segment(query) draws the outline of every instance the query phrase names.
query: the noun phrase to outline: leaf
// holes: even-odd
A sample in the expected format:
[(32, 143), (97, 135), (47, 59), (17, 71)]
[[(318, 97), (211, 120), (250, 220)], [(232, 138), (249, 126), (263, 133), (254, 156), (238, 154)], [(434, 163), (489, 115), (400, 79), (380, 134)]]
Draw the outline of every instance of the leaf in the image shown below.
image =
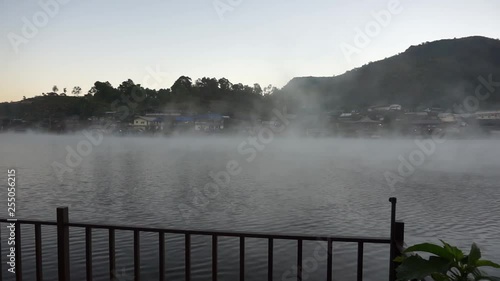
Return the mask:
[(440, 273), (434, 273), (430, 276), (436, 281), (450, 281), (450, 279), (447, 275)]
[(446, 273), (450, 265), (450, 261), (444, 258), (437, 257), (433, 257), (432, 256), (430, 260), (426, 260), (421, 257), (417, 255), (409, 257), (405, 259), (403, 263), (396, 268), (398, 280), (405, 280), (422, 279), (429, 276), (433, 273)]
[(395, 258), (394, 261), (394, 262), (401, 263), (407, 258), (403, 256), (399, 256)]
[(451, 246), (451, 245), (447, 243), (442, 240), (440, 240), (443, 244), (446, 251), (452, 254), (455, 260), (459, 261), (463, 259), (464, 258), (464, 254), (461, 250), (454, 246)]
[(404, 253), (411, 252), (424, 252), (433, 254), (451, 261), (451, 260), (455, 259), (454, 258), (453, 254), (442, 247), (434, 244), (428, 243), (421, 243), (423, 244), (418, 244), (410, 247), (405, 250)]
[(449, 271), (453, 262), (448, 260), (444, 258), (432, 256), (429, 258), (429, 262), (432, 263), (436, 270), (436, 272), (443, 273), (445, 273)]
[(468, 264), (472, 266), (474, 266), (476, 263), (481, 257), (481, 252), (480, 250), (474, 242), (471, 247), (470, 254), (469, 252), (468, 259)]
[(500, 268), (500, 265), (488, 260), (479, 260), (476, 262), (476, 266), (479, 267), (487, 266), (488, 267)]
[(476, 266), (472, 271), (472, 275), (477, 278), (478, 277), (483, 276), (484, 272), (483, 274)]

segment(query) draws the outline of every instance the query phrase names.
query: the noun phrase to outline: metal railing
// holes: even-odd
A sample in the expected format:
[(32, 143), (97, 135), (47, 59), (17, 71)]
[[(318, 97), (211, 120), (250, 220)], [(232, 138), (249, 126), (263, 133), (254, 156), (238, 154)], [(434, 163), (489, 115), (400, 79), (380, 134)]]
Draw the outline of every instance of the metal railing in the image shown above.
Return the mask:
[[(333, 276), (332, 268), (333, 258), (333, 242), (357, 243), (357, 281), (363, 281), (364, 244), (390, 244), (390, 264), (389, 281), (396, 281), (396, 264), (393, 259), (401, 254), (402, 247), (404, 243), (404, 222), (396, 222), (396, 198), (390, 198), (391, 205), (391, 233), (389, 238), (352, 237), (323, 235), (319, 236), (238, 232), (191, 230), (169, 229), (78, 223), (69, 223), (69, 212), (67, 207), (57, 208), (57, 222), (22, 220), (12, 221), (8, 219), (0, 219), (0, 229), (2, 223), (8, 223), (15, 224), (16, 281), (23, 281), (23, 274), (21, 258), (21, 225), (34, 225), (35, 245), (36, 281), (43, 281), (42, 256), (42, 226), (57, 226), (58, 281), (70, 281), (69, 228), (85, 228), (85, 243), (86, 281), (93, 281), (92, 246), (92, 229), (103, 229), (108, 230), (108, 244), (109, 274), (110, 280), (116, 280), (115, 231), (132, 231), (134, 244), (133, 248), (134, 280), (140, 281), (141, 270), (140, 263), (140, 233), (157, 233), (159, 246), (159, 281), (165, 281), (165, 234), (179, 234), (184, 235), (185, 249), (185, 281), (191, 281), (191, 236), (211, 236), (212, 280), (218, 281), (218, 237), (239, 237), (239, 281), (245, 281), (245, 240), (249, 238), (268, 239), (268, 280), (273, 281), (274, 253), (274, 240), (297, 240), (297, 280), (302, 281), (303, 241), (324, 241), (327, 245), (327, 257), (326, 280), (331, 281)], [(0, 269), (0, 281), (4, 280)], [(2, 250), (0, 246), (0, 257)]]

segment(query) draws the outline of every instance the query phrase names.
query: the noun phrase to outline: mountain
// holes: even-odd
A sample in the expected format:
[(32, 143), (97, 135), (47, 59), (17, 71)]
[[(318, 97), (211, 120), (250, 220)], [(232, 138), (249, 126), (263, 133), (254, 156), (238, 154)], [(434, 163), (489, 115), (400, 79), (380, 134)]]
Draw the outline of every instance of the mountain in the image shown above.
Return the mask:
[[(284, 95), (296, 99), (305, 107), (320, 107), (324, 109), (353, 108), (364, 108), (368, 106), (386, 104), (400, 104), (408, 108), (439, 106), (443, 108), (451, 108), (455, 104), (462, 104), (467, 96), (474, 95), (476, 87), (481, 84), (478, 78), (482, 75), (487, 81), (490, 74), (493, 81), (500, 81), (500, 40), (477, 36), (465, 38), (441, 40), (432, 42), (427, 42), (417, 46), (412, 46), (402, 53), (389, 58), (368, 64), (334, 77), (302, 77), (292, 79), (283, 89)], [(481, 108), (500, 107), (500, 84), (496, 92), (481, 103)]]

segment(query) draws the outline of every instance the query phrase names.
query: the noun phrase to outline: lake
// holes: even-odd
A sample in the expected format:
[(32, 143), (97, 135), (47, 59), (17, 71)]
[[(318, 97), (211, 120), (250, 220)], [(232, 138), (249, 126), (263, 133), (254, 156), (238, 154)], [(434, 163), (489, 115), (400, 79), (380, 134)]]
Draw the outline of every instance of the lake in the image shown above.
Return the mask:
[[(425, 241), (436, 242), (443, 239), (467, 250), (474, 241), (482, 248), (484, 257), (500, 262), (500, 139), (452, 140), (431, 144), (425, 152), (411, 139), (275, 138), (252, 146), (253, 140), (246, 137), (124, 138), (107, 136), (97, 145), (91, 144), (83, 134), (71, 135), (0, 134), (0, 169), (7, 177), (7, 169), (17, 168), (17, 217), (55, 221), (56, 207), (69, 206), (70, 221), (171, 228), (286, 233), (389, 237), (390, 217), (389, 197), (398, 197), (398, 219), (406, 223), (406, 243), (411, 244)], [(248, 239), (246, 254), (247, 280), (265, 280), (267, 273), (267, 241)], [(389, 246), (365, 245), (365, 280), (387, 280)], [(219, 280), (238, 280), (238, 238), (220, 238), (219, 255)], [(356, 266), (356, 245), (334, 243), (334, 280), (355, 280)], [(192, 243), (192, 262), (193, 280), (207, 280), (211, 274), (210, 237), (194, 237)], [(275, 241), (275, 280), (293, 280), (296, 250), (294, 242)], [(184, 252), (183, 236), (167, 234), (167, 280), (183, 280)], [(117, 256), (118, 280), (133, 280), (132, 233), (117, 232)], [(143, 280), (157, 280), (157, 236), (144, 234), (141, 238)], [(71, 269), (74, 280), (85, 280), (84, 230), (71, 230)], [(107, 280), (107, 232), (94, 231), (94, 280)], [(43, 227), (44, 275), (47, 280), (54, 280), (56, 273), (55, 229)], [(35, 280), (33, 242), (26, 240), (23, 246), (23, 264), (27, 280)], [(304, 280), (324, 280), (326, 260), (319, 260), (308, 268)], [(304, 258), (312, 258), (318, 242), (304, 243)], [(2, 231), (2, 267), (6, 273), (6, 231)], [(1, 195), (0, 217), (7, 217), (6, 193)], [(32, 228), (23, 226), (23, 236), (32, 237)], [(72, 151), (84, 152), (82, 156), (75, 156)], [(9, 273), (6, 280), (15, 280)]]

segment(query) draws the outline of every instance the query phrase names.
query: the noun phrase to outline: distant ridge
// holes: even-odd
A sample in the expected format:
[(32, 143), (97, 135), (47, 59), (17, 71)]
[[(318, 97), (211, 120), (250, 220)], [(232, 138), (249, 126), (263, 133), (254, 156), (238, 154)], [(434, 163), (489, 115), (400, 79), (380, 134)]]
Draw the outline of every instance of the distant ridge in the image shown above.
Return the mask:
[[(494, 81), (500, 81), (500, 40), (477, 36), (458, 39), (448, 39), (424, 43), (417, 46), (411, 46), (404, 52), (389, 58), (368, 64), (334, 77), (298, 77), (293, 79), (283, 88), (284, 94), (298, 99), (306, 106), (320, 105), (324, 109), (333, 109), (342, 107), (351, 108), (365, 107), (377, 104), (391, 104), (396, 103), (411, 108), (437, 105), (448, 108), (457, 103), (462, 103), (466, 96), (473, 95), (479, 82), (477, 77), (482, 76), (487, 79), (490, 74)], [(500, 106), (500, 86), (497, 91), (480, 106), (484, 108)]]

